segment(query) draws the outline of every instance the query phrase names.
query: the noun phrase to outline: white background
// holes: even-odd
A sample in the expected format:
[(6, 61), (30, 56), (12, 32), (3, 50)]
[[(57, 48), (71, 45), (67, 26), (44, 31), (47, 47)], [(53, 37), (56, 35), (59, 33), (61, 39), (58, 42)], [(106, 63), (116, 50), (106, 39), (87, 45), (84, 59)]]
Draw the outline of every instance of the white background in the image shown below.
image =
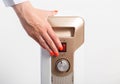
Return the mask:
[[(80, 52), (76, 54), (79, 55), (81, 59), (77, 59), (77, 63), (78, 62), (80, 66), (78, 72), (80, 77), (76, 79), (77, 83), (78, 84), (120, 84), (120, 14), (119, 10), (120, 6), (119, 4), (119, 0), (31, 0), (31, 1), (35, 7), (43, 9), (47, 9), (52, 10), (52, 9), (56, 9), (60, 10), (58, 15), (75, 15), (82, 16), (85, 20), (85, 41), (84, 46), (80, 47)], [(19, 22), (19, 21), (13, 10), (10, 8), (5, 8), (3, 4), (0, 0), (0, 54), (0, 84), (40, 84), (40, 48), (38, 44), (29, 37), (27, 35)]]

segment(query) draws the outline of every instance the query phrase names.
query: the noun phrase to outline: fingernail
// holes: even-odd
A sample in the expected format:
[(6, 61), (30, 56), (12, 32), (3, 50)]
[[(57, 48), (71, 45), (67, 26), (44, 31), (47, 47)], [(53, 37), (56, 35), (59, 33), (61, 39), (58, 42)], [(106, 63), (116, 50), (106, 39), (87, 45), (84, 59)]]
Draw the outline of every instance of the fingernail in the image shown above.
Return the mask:
[(50, 53), (51, 56), (54, 56), (54, 52), (52, 50)]
[(63, 49), (63, 47), (59, 47), (59, 50), (62, 51)]
[(58, 52), (54, 52), (54, 54), (56, 57), (60, 55), (59, 54)]

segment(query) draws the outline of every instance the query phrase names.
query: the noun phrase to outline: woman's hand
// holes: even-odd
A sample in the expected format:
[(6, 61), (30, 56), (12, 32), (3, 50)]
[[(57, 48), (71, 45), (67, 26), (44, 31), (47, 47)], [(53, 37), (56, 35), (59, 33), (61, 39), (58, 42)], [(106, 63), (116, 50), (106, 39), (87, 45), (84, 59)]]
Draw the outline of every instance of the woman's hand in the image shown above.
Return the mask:
[(31, 37), (37, 42), (45, 49), (47, 49), (51, 56), (58, 56), (59, 54), (58, 49), (60, 50), (64, 49), (63, 48), (59, 39), (56, 35), (52, 28), (51, 29), (51, 25), (50, 25), (47, 20), (48, 16), (54, 16), (57, 12), (56, 10), (52, 11), (49, 11), (37, 9), (33, 7), (32, 6), (29, 1), (27, 1), (22, 3), (21, 3), (14, 6), (13, 7), (21, 22), (24, 28), (30, 37)]

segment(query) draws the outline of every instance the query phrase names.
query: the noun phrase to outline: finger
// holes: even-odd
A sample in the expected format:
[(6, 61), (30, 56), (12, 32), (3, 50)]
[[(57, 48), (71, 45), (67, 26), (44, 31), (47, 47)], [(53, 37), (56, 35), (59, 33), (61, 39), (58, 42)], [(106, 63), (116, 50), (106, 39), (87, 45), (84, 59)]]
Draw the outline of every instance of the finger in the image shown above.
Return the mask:
[(54, 56), (54, 53), (49, 47), (45, 41), (40, 35), (38, 39), (39, 39), (39, 44), (48, 51), (51, 56)]
[(54, 43), (50, 37), (46, 32), (44, 35), (43, 33), (43, 37), (46, 42), (50, 48), (50, 50), (51, 48), (53, 52), (54, 51), (55, 56), (58, 56), (59, 55), (58, 50)]
[[(58, 49), (61, 51), (63, 50), (63, 47), (60, 40), (54, 31), (53, 28), (49, 27), (48, 33), (51, 38), (54, 42)], [(49, 24), (49, 23), (47, 25), (51, 26)]]
[(59, 39), (55, 33), (55, 32), (52, 31), (54, 30), (49, 30), (48, 32), (50, 37), (51, 37), (58, 49), (61, 51), (63, 50), (63, 47)]

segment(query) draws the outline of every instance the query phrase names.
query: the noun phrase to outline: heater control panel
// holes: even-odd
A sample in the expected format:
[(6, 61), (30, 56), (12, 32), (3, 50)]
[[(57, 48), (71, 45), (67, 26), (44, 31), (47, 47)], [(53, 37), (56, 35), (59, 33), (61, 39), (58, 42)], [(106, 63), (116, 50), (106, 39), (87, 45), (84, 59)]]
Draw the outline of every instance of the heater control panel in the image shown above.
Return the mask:
[(59, 51), (59, 56), (57, 57), (52, 57), (51, 62), (52, 60), (52, 65), (51, 63), (52, 67), (52, 73), (57, 76), (61, 77), (65, 77), (69, 75), (70, 74), (72, 74), (73, 68), (73, 61), (74, 57), (73, 59), (73, 54), (72, 50), (74, 45), (73, 44), (70, 40), (69, 42), (68, 39), (62, 38), (60, 38), (61, 43), (63, 47), (63, 50)]

